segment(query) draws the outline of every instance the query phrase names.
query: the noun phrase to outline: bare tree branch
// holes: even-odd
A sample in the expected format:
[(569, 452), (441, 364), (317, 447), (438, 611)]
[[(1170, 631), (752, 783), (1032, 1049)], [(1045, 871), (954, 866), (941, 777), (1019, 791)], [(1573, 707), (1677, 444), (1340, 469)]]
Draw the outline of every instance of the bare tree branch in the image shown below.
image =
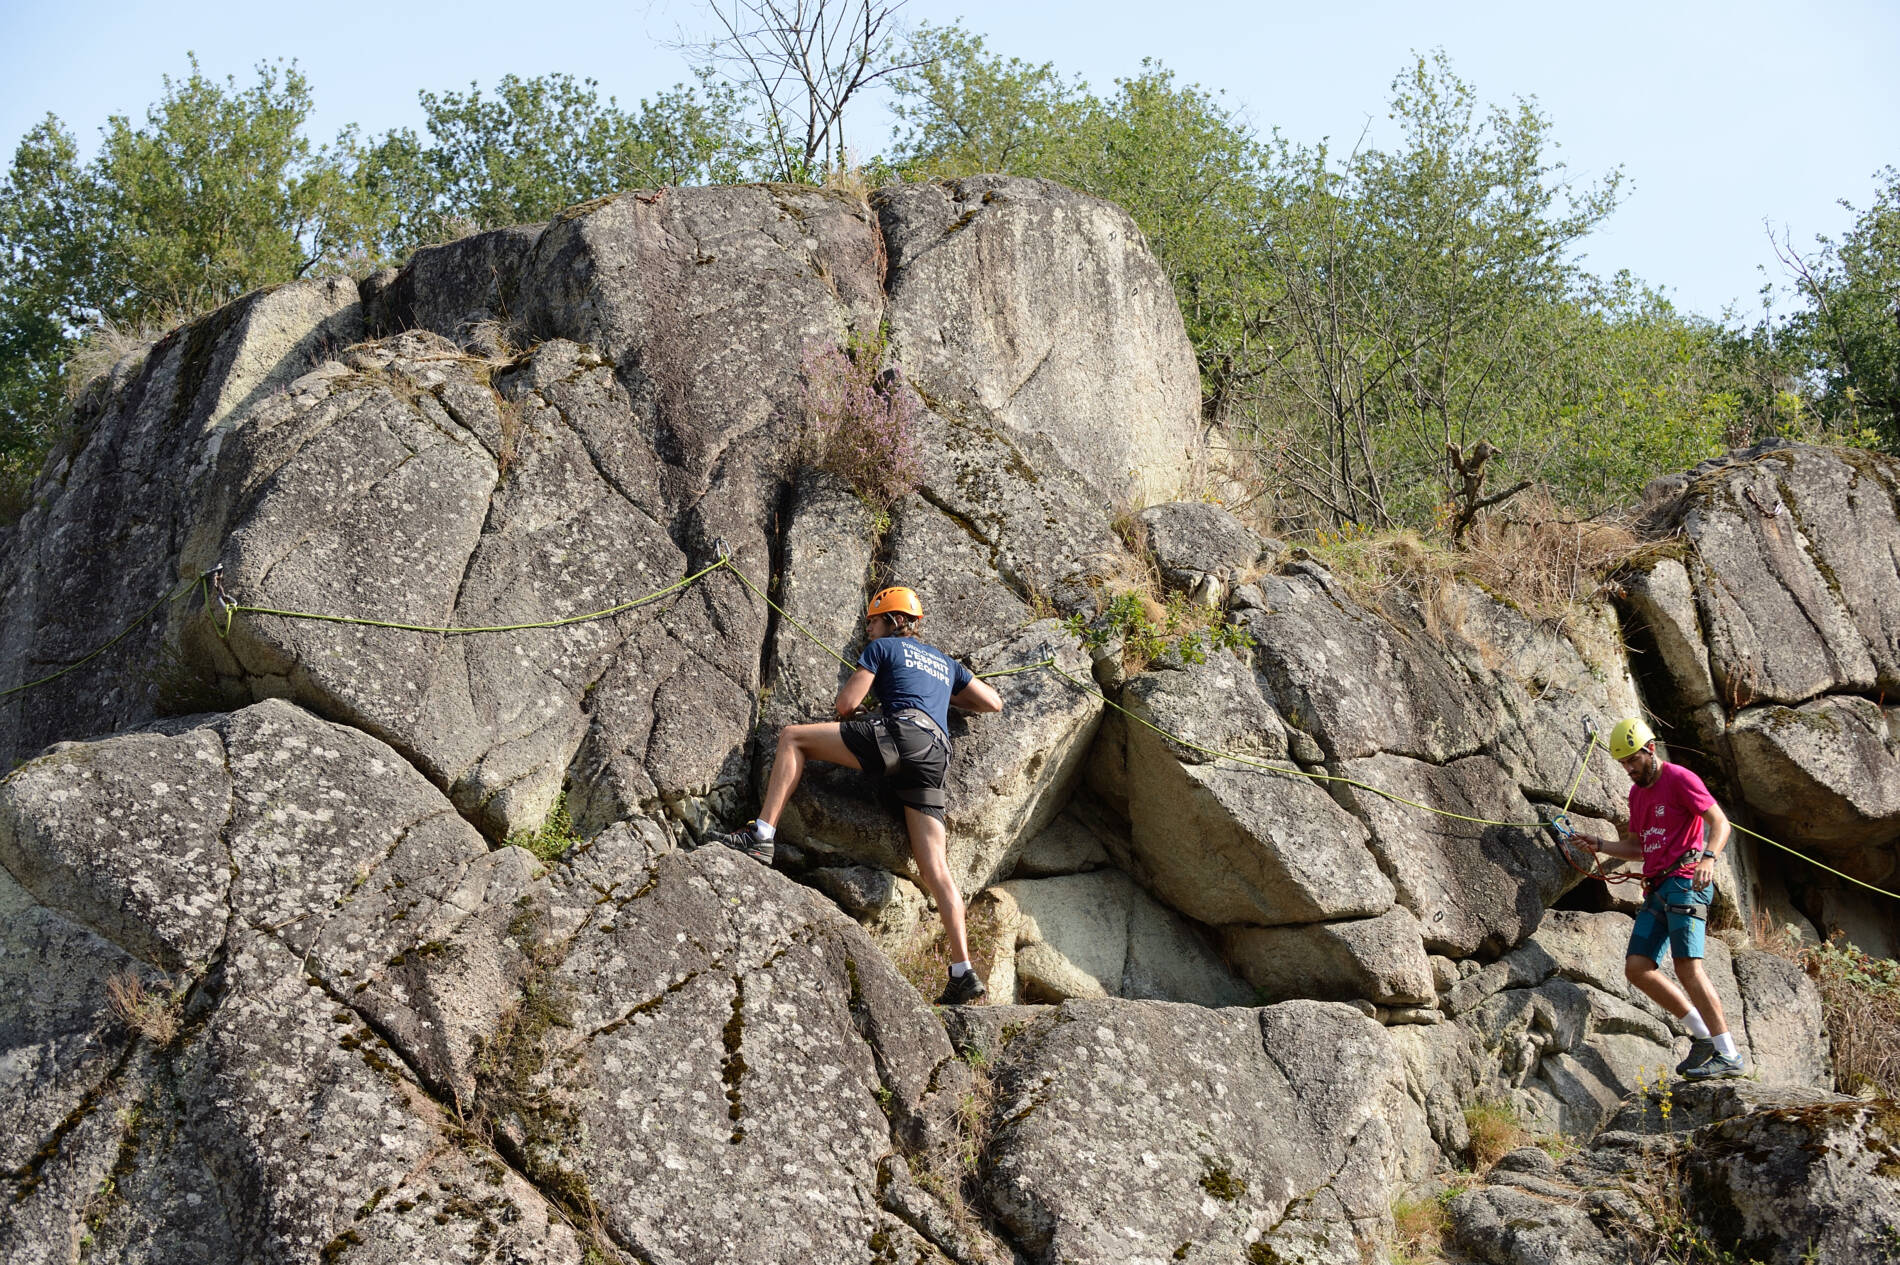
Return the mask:
[(843, 120), (847, 108), (865, 89), (886, 76), (921, 66), (923, 61), (895, 61), (892, 51), (897, 29), (896, 16), (909, 0), (704, 0), (718, 28), (711, 38), (696, 42), (682, 41), (680, 47), (702, 65), (711, 67), (758, 101), (774, 153), (775, 177), (791, 182), (814, 182), (845, 163)]

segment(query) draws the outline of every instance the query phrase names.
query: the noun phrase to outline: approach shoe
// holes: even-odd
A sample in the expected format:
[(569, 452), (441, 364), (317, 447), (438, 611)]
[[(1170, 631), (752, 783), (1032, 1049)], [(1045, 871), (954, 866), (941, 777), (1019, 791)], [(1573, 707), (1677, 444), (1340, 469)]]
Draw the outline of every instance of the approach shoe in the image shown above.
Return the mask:
[(971, 970), (960, 976), (952, 974), (934, 1004), (942, 1006), (957, 1006), (971, 1004), (986, 998), (987, 990), (983, 981), (975, 971)]
[(1687, 1075), (1695, 1068), (1700, 1066), (1716, 1053), (1713, 1040), (1698, 1037), (1693, 1039), (1687, 1056), (1675, 1066), (1676, 1075)]
[(1739, 1077), (1746, 1073), (1745, 1063), (1739, 1053), (1733, 1057), (1716, 1053), (1700, 1064), (1688, 1070), (1683, 1074), (1687, 1080), (1699, 1081), (1709, 1079)]
[(706, 842), (718, 843), (741, 852), (769, 868), (775, 860), (775, 843), (758, 837), (751, 828), (747, 827), (736, 831), (724, 832), (708, 832)]

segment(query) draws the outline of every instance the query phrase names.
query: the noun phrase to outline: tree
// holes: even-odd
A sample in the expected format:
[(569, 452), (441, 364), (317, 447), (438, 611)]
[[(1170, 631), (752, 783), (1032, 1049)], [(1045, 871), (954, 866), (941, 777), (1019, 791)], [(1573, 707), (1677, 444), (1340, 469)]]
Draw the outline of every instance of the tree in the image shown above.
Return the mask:
[(1616, 206), (1617, 172), (1592, 189), (1574, 190), (1547, 154), (1549, 122), (1530, 100), (1480, 113), (1473, 90), (1454, 74), (1442, 52), (1422, 58), (1394, 81), (1390, 116), (1400, 124), (1400, 145), (1390, 151), (1362, 147), (1335, 171), (1325, 150), (1280, 144), (1273, 208), (1261, 228), (1261, 259), (1277, 291), (1266, 328), (1269, 398), (1263, 419), (1289, 464), (1287, 477), (1337, 522), (1430, 521), (1436, 508), (1463, 489), (1455, 454), (1534, 422), (1525, 416), (1563, 343), (1567, 297), (1583, 277), (1567, 252)]
[(380, 253), (392, 257), (470, 227), (483, 229), (544, 220), (565, 207), (619, 190), (686, 184), (736, 182), (749, 176), (764, 154), (762, 144), (748, 135), (740, 93), (703, 75), (698, 89), (682, 84), (624, 111), (611, 96), (602, 101), (595, 81), (557, 74), (529, 79), (504, 75), (491, 97), (473, 83), (468, 92), (420, 93), (429, 142), (407, 128), (392, 131), (356, 155), (356, 180), (380, 209)]
[(1144, 60), (1140, 74), (1117, 82), (1114, 96), (1090, 102), (1067, 136), (1051, 146), (1041, 173), (1116, 202), (1133, 215), (1173, 285), (1201, 370), (1206, 414), (1215, 421), (1225, 418), (1246, 359), (1245, 350), (1263, 314), (1264, 283), (1254, 235), (1265, 204), (1267, 155), (1243, 117), (1199, 84), (1182, 84), (1160, 64)]
[(71, 134), (52, 116), (23, 138), (0, 194), (0, 343), (8, 358), (0, 377), (0, 449), (18, 453), (38, 450), (55, 411), (67, 356), (84, 330), (101, 326), (173, 322), (256, 289), (336, 266), (364, 249), (366, 207), (333, 148), (313, 146), (302, 130), (312, 103), (309, 85), (295, 66), (258, 65), (252, 87), (207, 78), (192, 57), (187, 77), (164, 77), (162, 98), (148, 109), (142, 127), (117, 114), (103, 127), (99, 153), (82, 166)]
[(1737, 369), (1726, 354), (1727, 332), (1716, 323), (1678, 313), (1665, 297), (1621, 273), (1607, 283), (1586, 282), (1555, 307), (1548, 367), (1526, 381), (1522, 407), (1498, 417), (1497, 438), (1516, 456), (1516, 466), (1562, 491), (1573, 507), (1586, 516), (1626, 503), (1650, 478), (1689, 467), (1750, 436)]
[(903, 180), (920, 180), (986, 173), (1037, 174), (1049, 167), (1051, 149), (1072, 134), (1090, 100), (1085, 83), (1064, 81), (1051, 63), (1035, 65), (986, 53), (984, 40), (956, 23), (942, 27), (923, 22), (909, 37), (906, 61), (913, 64), (891, 76), (892, 113), (898, 122), (887, 162)]
[(1035, 66), (987, 53), (982, 40), (959, 27), (922, 26), (911, 39), (908, 56), (923, 66), (893, 79), (893, 112), (901, 123), (893, 143), (894, 166), (906, 179), (953, 177), (992, 172), (1051, 178), (1115, 202), (1133, 215), (1173, 285), (1199, 359), (1210, 417), (1221, 418), (1232, 396), (1243, 347), (1257, 319), (1261, 284), (1250, 238), (1261, 207), (1264, 153), (1245, 120), (1198, 84), (1180, 84), (1166, 67), (1144, 60), (1141, 74), (1118, 82), (1113, 96), (1096, 98), (1084, 83), (1064, 81), (1049, 64)]
[(62, 392), (62, 371), (74, 324), (70, 290), (93, 274), (97, 240), (90, 218), (91, 190), (77, 160), (77, 143), (56, 117), (50, 115), (23, 138), (0, 194), (0, 455), (17, 462), (29, 459), (42, 446), (44, 430), (58, 409)]
[[(1852, 433), (1867, 425), (1873, 438), (1892, 451), (1900, 451), (1900, 168), (1888, 167), (1875, 176), (1886, 183), (1841, 241), (1819, 237), (1819, 249), (1809, 256), (1797, 252), (1785, 239), (1776, 245), (1777, 256), (1792, 275), (1809, 308), (1789, 321), (1791, 332), (1806, 343), (1821, 384), (1816, 406), (1831, 429)], [(1857, 209), (1843, 199), (1841, 205), (1852, 213)]]
[(908, 0), (705, 0), (719, 33), (709, 40), (689, 47), (706, 68), (719, 70), (761, 107), (772, 177), (787, 182), (815, 183), (845, 163), (844, 113), (852, 101), (877, 81), (918, 65), (893, 58), (896, 16)]

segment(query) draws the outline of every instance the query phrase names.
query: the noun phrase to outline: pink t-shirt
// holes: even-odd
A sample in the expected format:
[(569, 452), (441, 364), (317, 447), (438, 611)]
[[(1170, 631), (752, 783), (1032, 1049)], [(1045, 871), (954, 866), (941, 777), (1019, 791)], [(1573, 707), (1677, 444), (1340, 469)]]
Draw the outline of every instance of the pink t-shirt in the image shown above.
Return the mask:
[(1649, 880), (1676, 875), (1692, 875), (1704, 834), (1703, 814), (1716, 803), (1701, 779), (1689, 769), (1670, 763), (1661, 763), (1657, 779), (1648, 787), (1632, 784), (1629, 794), (1630, 831), (1642, 844), (1644, 877)]

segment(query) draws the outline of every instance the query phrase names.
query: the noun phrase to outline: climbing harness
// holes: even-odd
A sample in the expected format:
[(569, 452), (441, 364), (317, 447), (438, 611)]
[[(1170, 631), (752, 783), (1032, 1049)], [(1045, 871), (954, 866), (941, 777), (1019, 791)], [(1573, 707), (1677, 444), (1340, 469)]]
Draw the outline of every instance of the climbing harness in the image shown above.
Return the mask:
[[(933, 748), (941, 746), (947, 758), (949, 751), (949, 740), (930, 715), (920, 709), (906, 708), (894, 713), (885, 713), (871, 726), (882, 765), (882, 776), (888, 780), (899, 773), (904, 763), (898, 726), (906, 724), (926, 735)], [(892, 791), (901, 802), (922, 809), (944, 809), (947, 805), (946, 793), (942, 787), (891, 787)]]
[[(858, 668), (769, 596), (737, 566), (727, 541), (716, 540), (713, 562), (652, 593), (594, 611), (559, 618), (511, 624), (470, 626), (432, 625), (257, 606), (236, 602), (223, 589), (222, 563), (162, 595), (108, 641), (56, 672), (0, 690), (0, 701), (58, 679), (96, 659), (124, 639), (162, 607), (198, 589), (203, 591), (206, 610), (220, 616), (219, 636), (228, 639), (236, 615), (248, 614), (450, 636), (553, 629), (596, 621), (638, 609), (683, 590), (724, 569), (788, 623), (848, 669)], [(1581, 844), (1567, 816), (1592, 750), (1603, 743), (1591, 726), (1562, 810), (1546, 821), (1504, 821), (1456, 813), (1397, 794), (1354, 778), (1279, 765), (1200, 744), (1165, 730), (1061, 668), (1052, 655), (1036, 661), (976, 674), (978, 679), (988, 680), (1045, 670), (1133, 722), (1181, 747), (1210, 757), (1281, 776), (1349, 786), (1446, 819), (1480, 825), (1532, 831), (1551, 830), (1561, 857), (1577, 871), (1609, 883), (1640, 881), (1641, 875), (1605, 872), (1600, 857)], [(1731, 828), (1867, 890), (1899, 901), (1900, 894), (1860, 880), (1756, 831), (1731, 823)], [(895, 745), (895, 737), (880, 726), (879, 749), (888, 769), (891, 763), (885, 744)], [(1593, 865), (1581, 865), (1574, 854), (1578, 849), (1592, 852)], [(943, 794), (920, 787), (915, 794)]]

